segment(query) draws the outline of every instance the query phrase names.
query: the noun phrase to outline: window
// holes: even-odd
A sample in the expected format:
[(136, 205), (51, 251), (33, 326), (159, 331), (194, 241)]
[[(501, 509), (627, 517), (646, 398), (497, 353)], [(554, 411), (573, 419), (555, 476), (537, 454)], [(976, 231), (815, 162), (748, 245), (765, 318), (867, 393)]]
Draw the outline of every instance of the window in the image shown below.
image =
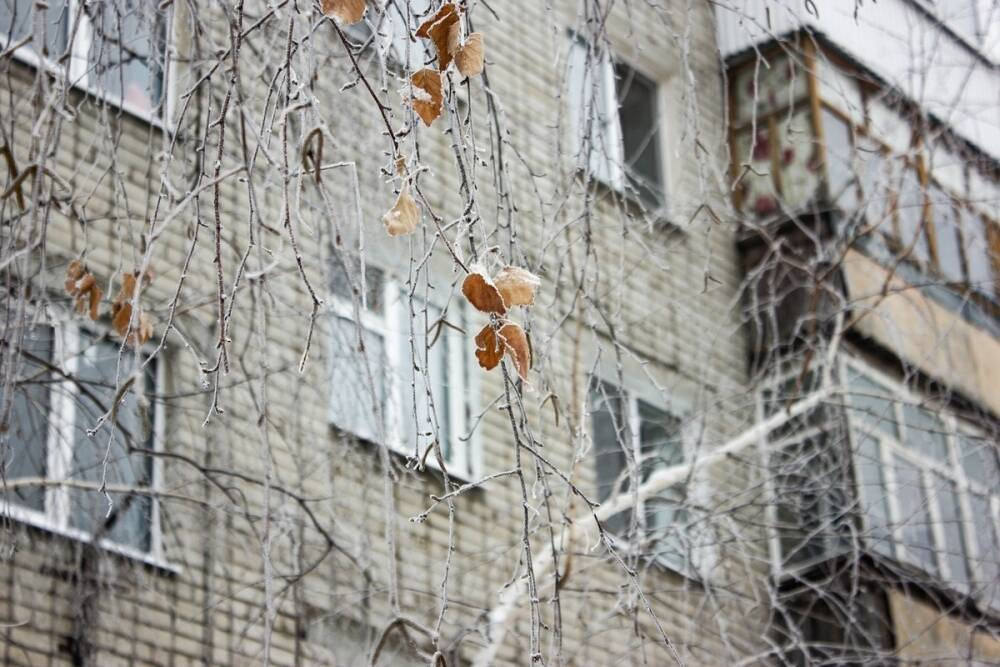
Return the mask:
[(423, 40), (412, 38), (413, 34), (424, 19), (429, 15), (430, 0), (412, 0), (407, 3), (388, 3), (383, 14), (371, 9), (366, 12), (363, 20), (343, 28), (346, 35), (358, 46), (363, 46), (374, 40), (379, 53), (385, 50), (387, 56), (395, 63), (401, 66), (405, 64), (407, 70), (417, 70), (425, 66), (431, 58)]
[(994, 606), (999, 601), (997, 587), (997, 548), (1000, 525), (1000, 456), (995, 440), (982, 436), (946, 412), (924, 402), (853, 361), (848, 367), (849, 414), (864, 527), (869, 544), (877, 553), (909, 563), (960, 591), (989, 599)]
[(449, 473), (468, 480), (478, 475), (478, 457), (467, 432), (471, 407), (469, 399), (470, 369), (462, 341), (453, 328), (441, 322), (443, 318), (460, 327), (464, 313), (453, 303), (447, 313), (438, 303), (427, 303), (415, 296), (411, 301), (400, 285), (383, 269), (367, 265), (362, 273), (360, 261), (340, 253), (331, 262), (330, 367), (331, 397), (329, 419), (337, 429), (363, 440), (377, 442), (384, 438), (392, 449), (433, 462), (433, 456), (423, 456), (435, 439), (439, 442)]
[[(597, 485), (597, 499), (602, 502), (619, 493), (627, 493), (630, 487), (629, 462), (638, 456), (637, 469), (640, 484), (657, 470), (683, 463), (686, 457), (681, 420), (653, 404), (625, 393), (610, 383), (595, 382), (590, 393), (590, 410)], [(628, 535), (634, 516), (632, 511), (625, 511), (611, 517), (606, 523), (607, 530), (641, 546), (643, 553), (684, 574), (691, 574), (704, 547), (701, 537), (702, 526), (697, 525), (700, 514), (682, 482), (651, 500), (640, 501), (639, 515), (636, 519), (642, 539)]]
[[(155, 388), (155, 363), (147, 365), (137, 386), (125, 393), (114, 421), (105, 422), (91, 435), (101, 416), (109, 411), (117, 390), (136, 368), (134, 352), (116, 341), (96, 335), (73, 324), (38, 325), (24, 331), (21, 360), (13, 390), (8, 428), (2, 434), (7, 480), (27, 479), (68, 480), (140, 488), (154, 485), (154, 458), (141, 453), (129, 453), (129, 448), (154, 449), (156, 416), (147, 399)], [(99, 535), (106, 545), (113, 545), (134, 553), (158, 555), (161, 549), (155, 527), (157, 520), (155, 500), (148, 496), (118, 492), (109, 493), (113, 504), (110, 516), (107, 497), (94, 489), (55, 485), (17, 487), (0, 501), (0, 507), (16, 518), (81, 537)], [(50, 371), (51, 365), (63, 369), (68, 378)]]
[(612, 62), (610, 55), (574, 38), (570, 48), (568, 67), (570, 124), (575, 148), (581, 165), (595, 178), (617, 190), (631, 192), (646, 205), (656, 209), (664, 203), (663, 180), (660, 152), (659, 115), (656, 83), (625, 64)]
[[(128, 111), (147, 118), (158, 115), (162, 109), (167, 27), (166, 15), (155, 2), (140, 0), (124, 0), (114, 3), (84, 3), (79, 0), (56, 0), (45, 11), (45, 47), (40, 55), (36, 45), (29, 42), (16, 52), (34, 64), (56, 64), (68, 47), (71, 51), (69, 74), (70, 80)], [(15, 43), (31, 35), (33, 28), (32, 7), (40, 6), (28, 0), (0, 0), (0, 41), (6, 44)], [(74, 42), (70, 44), (69, 28), (73, 25), (77, 12), (83, 12)]]
[(967, 265), (968, 281), (971, 287), (983, 294), (996, 298), (1000, 297), (1000, 232), (993, 223), (969, 209), (962, 208), (959, 212), (962, 223), (962, 230), (964, 238), (964, 248)]

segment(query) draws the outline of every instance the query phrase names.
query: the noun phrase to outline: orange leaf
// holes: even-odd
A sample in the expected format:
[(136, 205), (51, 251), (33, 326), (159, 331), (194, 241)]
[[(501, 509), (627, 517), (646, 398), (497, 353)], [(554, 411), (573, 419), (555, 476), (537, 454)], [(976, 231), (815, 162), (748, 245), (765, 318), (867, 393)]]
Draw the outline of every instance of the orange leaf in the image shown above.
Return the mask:
[(508, 322), (499, 329), (498, 336), (503, 342), (516, 367), (518, 373), (522, 380), (527, 381), (528, 372), (531, 366), (531, 349), (527, 336), (522, 327), (517, 324)]
[(420, 211), (416, 203), (410, 194), (408, 186), (404, 186), (399, 194), (394, 206), (383, 216), (382, 220), (387, 233), (391, 237), (412, 233), (416, 228), (420, 219)]
[(120, 337), (124, 338), (128, 332), (132, 311), (132, 306), (128, 303), (124, 303), (113, 306), (114, 311), (112, 321), (112, 327)]
[(322, 13), (326, 16), (336, 19), (339, 23), (348, 25), (360, 21), (363, 17), (366, 7), (366, 0), (322, 0)]
[(487, 324), (479, 333), (475, 338), (477, 349), (475, 353), (481, 367), (487, 370), (491, 370), (499, 364), (503, 355), (504, 349), (497, 337), (491, 324)]
[(529, 271), (518, 267), (506, 266), (494, 277), (494, 282), (501, 295), (506, 308), (511, 308), (518, 305), (527, 306), (533, 305), (535, 292), (540, 283), (540, 279)]
[(429, 38), (433, 41), (438, 57), (438, 69), (443, 72), (450, 65), (452, 58), (452, 53), (449, 47), (449, 38), (452, 27), (460, 20), (455, 3), (447, 3), (440, 8), (436, 14), (420, 25), (415, 34), (419, 38)]
[(86, 271), (83, 263), (75, 259), (67, 268), (67, 278), (64, 284), (67, 293), (74, 298), (74, 308), (76, 312), (81, 314), (89, 310), (90, 317), (95, 321), (98, 317), (98, 309), (103, 293), (93, 275)]
[(483, 272), (473, 271), (464, 279), (462, 291), (466, 298), (474, 307), (483, 312), (503, 314), (506, 310), (502, 296), (496, 285)]
[(428, 127), (441, 115), (443, 101), (442, 85), (440, 74), (432, 69), (425, 68), (418, 71), (411, 76), (412, 92), (412, 107)]
[(99, 314), (98, 309), (103, 293), (101, 289), (95, 284), (91, 289), (89, 293), (90, 299), (89, 307), (90, 313), (90, 318), (94, 321), (98, 320)]
[(479, 75), (482, 71), (484, 66), (484, 39), (481, 33), (477, 32), (471, 34), (464, 45), (453, 52), (457, 69), (464, 77), (471, 77)]

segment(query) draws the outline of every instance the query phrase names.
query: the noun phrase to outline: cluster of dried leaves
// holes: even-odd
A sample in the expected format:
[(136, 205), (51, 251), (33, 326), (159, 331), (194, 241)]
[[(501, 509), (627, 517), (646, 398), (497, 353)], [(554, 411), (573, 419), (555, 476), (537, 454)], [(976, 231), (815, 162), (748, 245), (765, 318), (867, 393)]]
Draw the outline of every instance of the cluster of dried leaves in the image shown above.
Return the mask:
[[(531, 306), (540, 281), (537, 276), (522, 268), (506, 266), (491, 279), (484, 269), (473, 269), (463, 282), (463, 294), (476, 309), (491, 316), (491, 321), (475, 336), (477, 360), (484, 369), (490, 370), (498, 366), (505, 354), (510, 356), (522, 380), (526, 380), (531, 366), (531, 347), (529, 339), (522, 326), (505, 318), (509, 310), (517, 306)], [(413, 36), (432, 42), (437, 56), (437, 69), (423, 68), (413, 73), (410, 79), (409, 103), (427, 127), (441, 116), (444, 101), (442, 77), (453, 63), (460, 76), (471, 77), (481, 74), (484, 67), (484, 36), (476, 31), (463, 38), (462, 10), (454, 3), (447, 3), (419, 26)], [(396, 174), (403, 182), (395, 204), (382, 218), (387, 234), (392, 237), (412, 233), (418, 226), (422, 214), (411, 193), (405, 158), (396, 157)], [(363, 19), (367, 7), (366, 0), (322, 0), (322, 12), (345, 26)]]
[(509, 310), (517, 306), (530, 306), (534, 304), (535, 293), (541, 280), (529, 271), (518, 267), (506, 266), (491, 279), (484, 270), (476, 268), (463, 281), (462, 291), (467, 300), (478, 310), (491, 315), (491, 320), (475, 337), (477, 348), (476, 355), (481, 367), (489, 371), (498, 365), (505, 353), (510, 356), (522, 380), (526, 380), (531, 366), (531, 346), (527, 334), (519, 324), (510, 321), (505, 317)]
[[(111, 304), (112, 329), (130, 345), (140, 345), (146, 343), (151, 337), (154, 331), (152, 318), (140, 309), (133, 321), (133, 309), (132, 302), (136, 294), (136, 289), (147, 286), (153, 277), (148, 271), (140, 282), (138, 272), (123, 274), (122, 284), (117, 295)], [(100, 315), (99, 308), (103, 294), (94, 276), (86, 268), (82, 261), (76, 259), (69, 264), (66, 273), (65, 290), (74, 300), (74, 309), (79, 313), (89, 312), (90, 318), (96, 321)]]

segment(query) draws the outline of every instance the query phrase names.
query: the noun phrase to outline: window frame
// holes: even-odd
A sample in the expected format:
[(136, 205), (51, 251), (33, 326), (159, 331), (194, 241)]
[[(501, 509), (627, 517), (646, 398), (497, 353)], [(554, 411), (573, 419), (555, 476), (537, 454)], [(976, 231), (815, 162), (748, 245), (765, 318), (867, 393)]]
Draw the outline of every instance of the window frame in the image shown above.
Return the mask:
[[(64, 377), (50, 387), (45, 448), (46, 460), (45, 479), (62, 479), (66, 477), (73, 454), (73, 434), (77, 407), (75, 403), (79, 390), (72, 379)], [(0, 514), (18, 522), (81, 542), (92, 542), (92, 533), (70, 525), (70, 486), (54, 484), (44, 487), (44, 510), (38, 511), (0, 496)], [(155, 491), (150, 494), (150, 548), (146, 551), (102, 537), (97, 544), (103, 550), (168, 571), (179, 572), (179, 568), (167, 560), (163, 537), (160, 500), (155, 490), (163, 488), (163, 463), (161, 457), (149, 454), (152, 473), (149, 488)], [(53, 352), (52, 365), (60, 367), (69, 377), (75, 377), (80, 362), (82, 333), (87, 333), (99, 338), (106, 332), (103, 327), (82, 323), (59, 311), (60, 317), (47, 317), (33, 323), (32, 327), (49, 327), (53, 333)], [(166, 436), (165, 406), (160, 402), (152, 400), (152, 450), (163, 453)], [(155, 395), (165, 391), (165, 363), (157, 359), (152, 390)], [(130, 348), (123, 354), (134, 354)], [(147, 345), (143, 350), (150, 351)]]
[[(100, 102), (121, 110), (133, 117), (161, 130), (169, 130), (175, 101), (173, 88), (170, 84), (174, 70), (174, 60), (171, 56), (171, 46), (174, 41), (172, 7), (161, 12), (163, 33), (163, 44), (160, 101), (149, 109), (143, 109), (119, 96), (108, 93), (93, 72), (94, 66), (90, 61), (89, 51), (93, 45), (93, 27), (91, 19), (82, 9), (83, 0), (65, 0), (68, 20), (67, 33), (68, 64), (62, 65), (51, 57), (38, 53), (27, 44), (17, 48), (11, 54), (14, 59), (28, 66), (65, 80), (69, 88), (78, 90)], [(9, 47), (6, 33), (0, 32), (0, 50)], [(81, 13), (76, 34), (71, 31), (77, 12)]]
[[(677, 421), (678, 427), (677, 437), (682, 451), (682, 463), (690, 463), (697, 456), (695, 435), (701, 428), (700, 420), (687, 419), (682, 411), (671, 409), (648, 394), (610, 380), (599, 374), (594, 374), (588, 379), (587, 424), (591, 437), (592, 461), (596, 481), (598, 448), (594, 436), (593, 414), (597, 411), (593, 404), (593, 393), (598, 386), (616, 391), (615, 397), (621, 402), (626, 424), (622, 424), (631, 438), (630, 446), (633, 453), (642, 452), (640, 406), (641, 402)], [(675, 561), (665, 554), (641, 554), (642, 558), (663, 568), (692, 580), (707, 581), (717, 555), (714, 545), (688, 545), (687, 553), (682, 556), (684, 562)], [(709, 484), (704, 474), (696, 472), (685, 489), (685, 503), (690, 515), (692, 506), (704, 501), (709, 495)], [(632, 550), (649, 538), (645, 533), (656, 532), (658, 527), (649, 528), (644, 520), (639, 525), (641, 533), (630, 538), (626, 535), (611, 534), (621, 541), (616, 546), (621, 549)], [(628, 470), (627, 465), (617, 474), (609, 499), (619, 493)], [(637, 511), (645, 515), (658, 510), (646, 510), (646, 500), (639, 498), (638, 507), (626, 509), (622, 512)], [(644, 476), (643, 462), (639, 462), (640, 485)], [(662, 465), (650, 468), (648, 472), (653, 474), (664, 467)], [(687, 530), (697, 534), (700, 529), (689, 525)], [(686, 483), (680, 482), (673, 487), (683, 487)]]
[[(375, 268), (382, 272), (381, 312), (374, 312), (359, 300), (360, 324), (355, 318), (353, 300), (331, 290), (328, 302), (329, 316), (342, 319), (382, 338), (385, 362), (385, 399), (381, 407), (382, 421), (381, 427), (389, 450), (404, 456), (415, 455), (404, 425), (411, 416), (403, 414), (406, 403), (403, 393), (408, 385), (401, 373), (404, 363), (401, 352), (410, 335), (408, 311), (406, 307), (408, 295), (403, 282), (382, 266), (368, 264), (362, 269)], [(464, 338), (451, 327), (442, 325), (435, 345), (446, 342), (448, 375), (447, 395), (448, 409), (449, 456), (444, 458), (448, 475), (459, 480), (472, 481), (480, 477), (483, 463), (478, 430), (470, 431), (478, 405), (478, 389), (477, 374), (471, 372), (470, 353), (466, 350)], [(335, 393), (332, 386), (327, 419), (329, 425), (365, 443), (370, 439), (336, 423), (333, 404)], [(459, 326), (464, 328), (469, 312), (459, 300), (452, 300), (447, 304), (453, 318), (457, 316)], [(421, 451), (420, 458), (431, 468), (441, 471), (436, 458)], [(443, 299), (431, 296), (428, 306), (444, 310)], [(331, 334), (328, 343), (331, 354), (330, 364), (338, 342)]]
[[(891, 377), (854, 356), (846, 356), (841, 359), (839, 371), (845, 382), (850, 370), (883, 387), (893, 405), (893, 419), (899, 434), (896, 438), (859, 417), (850, 415), (855, 410), (848, 387), (848, 435), (850, 439), (855, 487), (860, 479), (859, 444), (856, 440), (856, 431), (877, 443), (888, 512), (891, 558), (916, 568), (964, 593), (974, 593), (967, 582), (960, 582), (952, 572), (942, 520), (941, 503), (934, 481), (935, 477), (954, 483), (958, 499), (965, 565), (973, 584), (980, 584), (984, 595), (989, 589), (988, 583), (983, 576), (979, 540), (973, 538), (974, 525), (970, 503), (970, 494), (985, 496), (990, 506), (995, 538), (1000, 539), (1000, 493), (968, 479), (958, 450), (957, 439), (958, 434), (985, 439), (985, 434), (945, 410), (934, 412), (945, 428), (946, 456), (948, 462), (943, 463), (925, 455), (906, 443), (907, 423), (903, 414), (903, 404), (922, 406), (921, 397)], [(905, 520), (899, 504), (899, 490), (894, 461), (897, 456), (918, 469), (931, 523), (932, 548), (936, 571), (928, 572), (917, 556), (909, 555), (902, 532)], [(864, 541), (872, 533), (873, 525), (863, 506), (858, 512)], [(858, 498), (865, 507), (868, 502), (858, 488)]]
[[(394, 3), (387, 4), (382, 13), (378, 13), (368, 5), (361, 21), (340, 28), (360, 54), (373, 47), (376, 53), (382, 53), (382, 40), (386, 40), (384, 54), (388, 64), (405, 72), (413, 72), (428, 66), (427, 62), (433, 53), (425, 42), (419, 39), (410, 39), (420, 24), (420, 19), (425, 20), (433, 15), (431, 4), (428, 0), (428, 10), (423, 13), (410, 12), (410, 19), (416, 21), (415, 25), (407, 27), (405, 22), (407, 17)], [(379, 31), (387, 28), (387, 35)], [(376, 13), (369, 17), (369, 11)]]
[[(664, 156), (666, 152), (664, 125), (664, 87), (661, 82), (626, 60), (612, 56), (609, 49), (593, 44), (577, 32), (570, 30), (567, 58), (567, 71), (570, 137), (577, 169), (620, 195), (640, 204), (654, 214), (665, 215), (668, 210), (667, 166)], [(649, 124), (656, 137), (655, 148), (659, 182), (651, 183), (643, 175), (634, 175), (628, 167), (629, 157), (625, 154), (624, 135), (621, 125), (618, 73), (622, 69), (627, 70), (636, 78), (652, 87), (652, 107)], [(631, 183), (632, 178), (656, 190), (657, 201), (653, 202), (642, 196), (640, 189)], [(592, 66), (590, 72), (598, 71), (597, 82), (591, 82), (592, 91), (576, 89), (579, 84), (586, 88), (588, 80), (586, 67), (589, 61)], [(573, 75), (573, 67), (585, 67), (579, 78)], [(588, 113), (595, 103), (601, 107), (596, 113)], [(589, 123), (590, 137), (584, 135)], [(583, 154), (586, 146), (590, 154)]]

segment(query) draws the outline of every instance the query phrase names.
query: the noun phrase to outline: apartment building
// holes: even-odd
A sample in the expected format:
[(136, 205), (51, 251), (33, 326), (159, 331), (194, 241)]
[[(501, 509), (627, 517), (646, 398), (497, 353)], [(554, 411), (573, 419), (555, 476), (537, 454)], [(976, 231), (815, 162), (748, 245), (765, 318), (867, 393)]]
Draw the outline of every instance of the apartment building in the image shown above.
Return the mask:
[(998, 462), (1000, 243), (998, 141), (997, 5), (989, 2), (932, 2), (897, 0), (870, 5), (767, 7), (769, 3), (747, 2), (719, 9), (719, 44), (727, 63), (734, 200), (745, 224), (739, 243), (748, 279), (744, 299), (762, 415), (780, 412), (793, 395), (821, 383), (828, 373), (845, 393), (767, 438), (773, 502), (770, 506), (772, 578), (775, 593), (774, 658), (789, 664), (919, 664), (942, 660), (987, 665), (999, 658), (997, 569), (1000, 552), (1000, 468)]
[[(428, 125), (404, 99), (434, 105), (407, 84), (413, 71), (444, 65), (433, 41), (415, 35), (442, 3), (324, 3), (331, 13), (365, 10), (361, 21), (334, 24), (316, 3), (39, 2), (0, 0), (0, 50), (4, 305), (0, 661), (7, 665), (480, 664), (734, 664), (768, 654), (768, 544), (755, 502), (762, 472), (739, 457), (692, 465), (757, 421), (748, 389), (748, 347), (739, 323), (740, 264), (728, 200), (724, 86), (711, 7), (552, 2), (461, 3), (457, 43), (484, 34), (487, 65), (482, 75), (444, 74), (442, 115)], [(469, 271), (495, 273), (507, 264), (530, 270), (542, 284), (533, 306), (506, 314), (530, 334), (533, 367), (522, 384), (511, 364), (486, 372), (477, 362), (475, 334), (496, 317), (472, 309), (461, 290)], [(412, 235), (388, 237), (381, 222), (402, 189), (416, 196), (422, 221)], [(598, 530), (591, 509), (627, 496), (662, 469), (685, 471), (666, 489), (628, 502)]]

